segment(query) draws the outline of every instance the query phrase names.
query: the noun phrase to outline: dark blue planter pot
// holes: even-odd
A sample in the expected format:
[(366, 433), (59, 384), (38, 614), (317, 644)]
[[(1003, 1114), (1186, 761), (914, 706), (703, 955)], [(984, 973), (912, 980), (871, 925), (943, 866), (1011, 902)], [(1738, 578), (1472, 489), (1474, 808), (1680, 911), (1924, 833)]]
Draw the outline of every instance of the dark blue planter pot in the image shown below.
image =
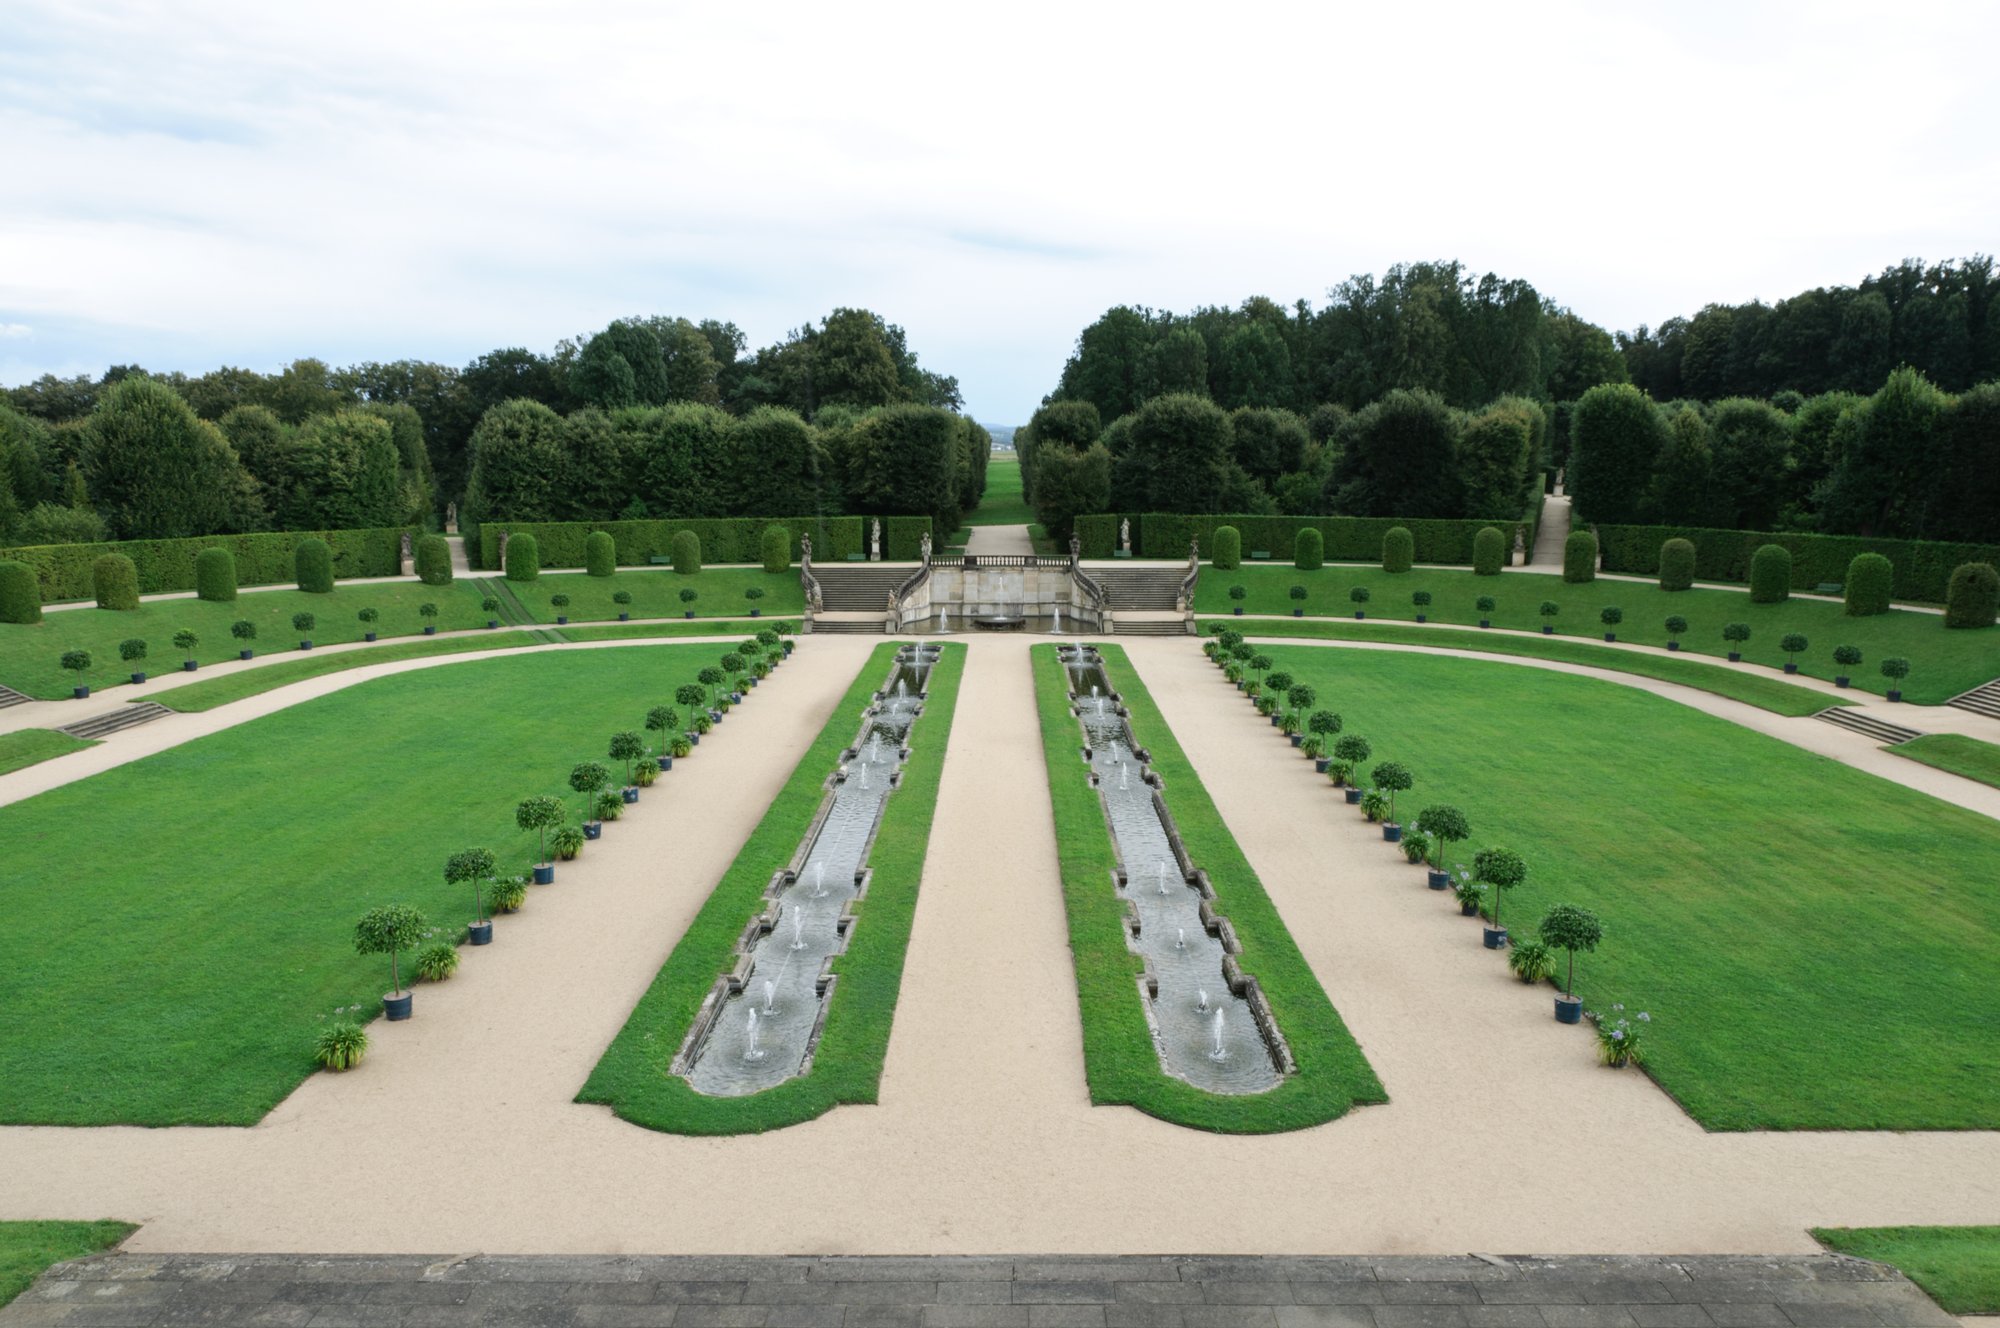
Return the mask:
[(1555, 1016), (1558, 1022), (1572, 1025), (1581, 1023), (1582, 1004), (1579, 999), (1559, 995), (1555, 1000)]
[(1356, 620), (1360, 620), (1365, 619), (1365, 611), (1361, 610), (1356, 610), (1354, 616)]
[(254, 656), (254, 650), (250, 649), (244, 649), (239, 651), (239, 660), (251, 660)]
[(596, 840), (602, 837), (602, 821), (588, 821), (582, 826), (585, 840)]
[(198, 665), (197, 661), (191, 660), (183, 661), (182, 667), (184, 672), (192, 672), (197, 671)]
[(1331, 762), (1331, 758), (1321, 757), (1315, 759), (1315, 772), (1321, 774), (1327, 773)]
[(301, 640), (298, 648), (302, 651), (309, 651), (313, 648), (313, 644), (311, 640)]
[(617, 621), (622, 622), (628, 622), (630, 618), (629, 612), (619, 612)]
[(1401, 842), (1403, 830), (1399, 824), (1385, 823), (1382, 826), (1382, 833), (1385, 841), (1393, 843)]
[(691, 746), (698, 746), (702, 736), (698, 733), (690, 732), (686, 734)]
[(1896, 689), (1889, 689), (1886, 693), (1886, 700), (1893, 703), (1902, 701), (1902, 693)]
[(740, 692), (731, 692), (730, 697), (732, 706), (741, 704), (743, 700), (743, 694)]
[(73, 688), (73, 699), (87, 699), (90, 694), (90, 689), (88, 685), (84, 685)]
[(757, 618), (761, 616), (761, 609), (755, 608), (750, 609), (750, 617)]
[(1450, 873), (1432, 870), (1427, 873), (1427, 880), (1428, 888), (1438, 891), (1442, 891), (1448, 888), (1450, 883)]
[(1303, 618), (1303, 609), (1299, 608), (1292, 609), (1292, 616), (1296, 618)]
[(1343, 790), (1346, 802), (1351, 805), (1359, 804), (1362, 797), (1362, 791), (1357, 787), (1348, 787)]
[(712, 724), (718, 724), (722, 722), (725, 716), (721, 710), (714, 709), (709, 711)]
[(1277, 715), (1271, 715), (1267, 717), (1272, 727), (1279, 727), (1281, 724), (1281, 717)]
[(1479, 915), (1479, 904), (1475, 901), (1461, 903), (1461, 915), (1467, 917), (1473, 917)]
[(1740, 662), (1742, 657), (1740, 652), (1733, 650), (1727, 652), (1727, 660), (1730, 662)]
[(1427, 615), (1421, 613), (1415, 614), (1415, 621), (1420, 624), (1427, 623)]
[(1240, 606), (1233, 607), (1233, 614), (1236, 616), (1242, 616), (1244, 612), (1243, 608)]
[(636, 786), (628, 786), (622, 789), (623, 802), (628, 805), (637, 804), (640, 799), (640, 789)]
[(558, 615), (556, 621), (558, 625), (567, 625), (568, 623), (567, 615)]
[(413, 1011), (413, 992), (404, 992), (399, 994), (385, 994), (382, 999), (385, 1017), (390, 1021), (402, 1021), (410, 1019)]
[(1506, 928), (1483, 927), (1483, 941), (1485, 948), (1498, 950), (1506, 947), (1508, 936)]
[(426, 624), (423, 629), (423, 634), (427, 636), (433, 636), (437, 633), (435, 625), (430, 625)]
[(145, 683), (148, 675), (143, 672), (135, 672), (130, 675), (131, 682), (136, 685)]
[[(1845, 675), (1835, 675), (1834, 684), (1837, 688), (1845, 688), (1849, 687), (1851, 680), (1849, 676)], [(140, 679), (143, 680), (143, 675), (139, 675)]]
[(1788, 662), (1783, 667), (1783, 671), (1789, 675), (1798, 673), (1798, 666), (1792, 662)]
[(1616, 632), (1606, 632), (1603, 639), (1607, 642), (1616, 642)]
[(1490, 620), (1486, 619), (1481, 619), (1478, 624), (1480, 629), (1490, 629), (1491, 625)]
[(553, 863), (536, 864), (533, 869), (533, 883), (537, 885), (544, 885), (553, 883), (555, 869)]
[(369, 643), (374, 643), (377, 639), (377, 633), (371, 630), (364, 633), (363, 641)]
[(661, 772), (667, 772), (673, 770), (673, 762), (674, 758), (670, 755), (663, 755), (656, 758)]
[(1680, 643), (1676, 640), (1670, 640), (1667, 644), (1667, 649), (1671, 652), (1678, 652), (1681, 648)]
[(1542, 629), (1542, 634), (1547, 635), (1553, 635), (1554, 631), (1553, 626), (1545, 623)]
[(468, 944), (475, 946), (481, 946), (490, 944), (492, 940), (492, 921), (488, 919), (483, 921), (469, 923), (468, 928)]
[(1301, 746), (1303, 739), (1302, 735), (1294, 733), (1294, 734), (1287, 735), (1291, 746), (1297, 748)]
[(684, 612), (684, 618), (690, 620), (695, 617), (694, 611), (690, 610)]
[(487, 630), (496, 630), (500, 625), (497, 619), (489, 619), (486, 624)]

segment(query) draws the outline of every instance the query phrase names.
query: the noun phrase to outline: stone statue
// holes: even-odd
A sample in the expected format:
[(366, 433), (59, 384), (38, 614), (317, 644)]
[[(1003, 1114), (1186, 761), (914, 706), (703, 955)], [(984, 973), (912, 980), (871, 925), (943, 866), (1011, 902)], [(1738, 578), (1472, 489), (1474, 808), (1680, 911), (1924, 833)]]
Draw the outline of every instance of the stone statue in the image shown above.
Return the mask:
[(1189, 558), (1191, 563), (1198, 563), (1199, 559), (1199, 554), (1198, 537), (1191, 537), (1190, 541)]
[(802, 534), (800, 538), (801, 558), (802, 565), (809, 565), (812, 557), (812, 544), (810, 534)]
[(1129, 518), (1121, 519), (1120, 532), (1120, 546), (1128, 555), (1131, 551), (1130, 532), (1130, 523)]
[(446, 533), (459, 533), (457, 508), (455, 502), (448, 504), (446, 516)]
[(499, 535), (497, 542), (497, 553), (501, 567), (505, 569), (507, 548), (509, 537), (509, 532), (502, 530)]
[(1070, 542), (1070, 561), (1074, 564), (1079, 560), (1081, 547), (1080, 536), (1073, 530)]
[(931, 535), (927, 530), (922, 537), (921, 546), (921, 560), (926, 564), (930, 563), (932, 555), (932, 540)]
[(880, 561), (882, 554), (882, 525), (879, 517), (873, 520), (871, 543), (871, 561)]
[(399, 574), (408, 574), (413, 553), (412, 546), (412, 537), (406, 529), (400, 536)]

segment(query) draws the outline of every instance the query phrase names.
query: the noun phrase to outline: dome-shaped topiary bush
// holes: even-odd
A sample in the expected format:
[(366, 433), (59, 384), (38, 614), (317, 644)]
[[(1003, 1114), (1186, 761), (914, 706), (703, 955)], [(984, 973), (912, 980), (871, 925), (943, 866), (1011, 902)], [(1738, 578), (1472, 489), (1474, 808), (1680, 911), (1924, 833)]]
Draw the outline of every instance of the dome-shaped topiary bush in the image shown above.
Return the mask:
[(1235, 570), (1241, 563), (1241, 532), (1233, 526), (1220, 526), (1215, 529), (1212, 539), (1211, 564), (1217, 570)]
[(449, 542), (443, 535), (432, 533), (419, 536), (414, 549), (415, 572), (421, 583), (434, 586), (451, 585), (454, 577)]
[(316, 537), (311, 537), (301, 541), (296, 547), (294, 557), (296, 578), (299, 590), (311, 593), (330, 593), (334, 588), (331, 551), (326, 542)]
[(211, 547), (200, 551), (195, 558), (195, 573), (197, 597), (203, 601), (218, 602), (233, 602), (238, 596), (238, 576), (233, 554), (227, 548)]
[(1668, 591), (1685, 591), (1691, 589), (1695, 580), (1696, 548), (1692, 542), (1683, 538), (1670, 538), (1662, 544), (1659, 559), (1659, 582), (1661, 589)]
[(587, 574), (596, 577), (610, 577), (616, 572), (617, 552), (615, 539), (608, 531), (592, 531), (585, 539), (585, 567)]
[(1488, 526), (1481, 529), (1475, 536), (1473, 570), (1476, 575), (1488, 576), (1499, 575), (1506, 563), (1508, 552), (1507, 539), (1504, 533), (1495, 527)]
[(1316, 527), (1307, 527), (1296, 533), (1294, 545), (1295, 566), (1301, 570), (1318, 570), (1324, 565), (1324, 536)]
[(33, 624), (42, 621), (40, 588), (33, 569), (27, 564), (16, 561), (0, 561), (0, 622), (24, 624)]
[(1768, 544), (1759, 547), (1752, 556), (1750, 574), (1751, 600), (1755, 603), (1780, 603), (1789, 599), (1792, 575), (1792, 556), (1789, 550), (1780, 545)]
[(765, 527), (760, 536), (760, 557), (765, 573), (783, 573), (791, 567), (791, 534), (785, 526), (773, 524)]
[(1563, 560), (1563, 579), (1566, 583), (1582, 584), (1591, 582), (1595, 579), (1598, 555), (1598, 540), (1591, 531), (1572, 531), (1565, 540)]
[(1866, 552), (1857, 555), (1850, 561), (1845, 588), (1845, 613), (1849, 616), (1872, 616), (1889, 612), (1893, 585), (1893, 565), (1887, 557), (1877, 553)]
[(1967, 563), (1955, 568), (1949, 581), (1944, 625), (1948, 628), (1975, 628), (1993, 626), (2000, 608), (2000, 570), (1987, 563)]
[(92, 569), (93, 589), (98, 607), (111, 610), (136, 610), (139, 606), (139, 592), (136, 566), (130, 558), (117, 554), (105, 554), (96, 559)]
[(1414, 561), (1414, 537), (1409, 529), (1397, 525), (1385, 532), (1382, 549), (1382, 565), (1385, 572), (1398, 573), (1411, 571)]
[(538, 579), (540, 570), (538, 542), (534, 536), (527, 534), (512, 534), (507, 543), (504, 573), (507, 580), (514, 582), (529, 582)]
[(671, 544), (674, 571), (684, 575), (691, 575), (699, 572), (702, 567), (700, 539), (693, 531), (683, 530), (672, 535)]

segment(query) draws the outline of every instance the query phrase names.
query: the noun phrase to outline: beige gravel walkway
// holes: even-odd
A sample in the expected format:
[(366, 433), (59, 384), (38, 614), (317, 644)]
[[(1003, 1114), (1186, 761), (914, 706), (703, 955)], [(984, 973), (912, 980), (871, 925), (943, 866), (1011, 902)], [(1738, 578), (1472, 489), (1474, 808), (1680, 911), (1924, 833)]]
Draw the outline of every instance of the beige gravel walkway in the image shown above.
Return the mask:
[(880, 1103), (758, 1138), (690, 1139), (651, 1134), (570, 1098), (875, 640), (816, 637), (690, 766), (546, 889), (446, 986), (422, 991), (419, 1019), (379, 1034), (361, 1072), (314, 1078), (254, 1130), (0, 1129), (0, 1218), (121, 1216), (146, 1222), (137, 1250), (863, 1252), (1119, 1252), (1808, 1251), (1807, 1225), (1990, 1221), (2000, 1209), (2000, 1133), (1706, 1135), (1644, 1078), (1598, 1069), (1586, 1033), (1553, 1025), (1546, 994), (1516, 984), (1358, 818), (1336, 814), (1308, 763), (1272, 762), (1270, 735), (1213, 700), (1217, 675), (1188, 640), (1131, 640), (1128, 649), (1302, 946), (1387, 1085), (1393, 1101), (1308, 1132), (1265, 1138), (1202, 1136), (1123, 1109), (1088, 1107), (1026, 649), (1029, 638), (973, 638)]

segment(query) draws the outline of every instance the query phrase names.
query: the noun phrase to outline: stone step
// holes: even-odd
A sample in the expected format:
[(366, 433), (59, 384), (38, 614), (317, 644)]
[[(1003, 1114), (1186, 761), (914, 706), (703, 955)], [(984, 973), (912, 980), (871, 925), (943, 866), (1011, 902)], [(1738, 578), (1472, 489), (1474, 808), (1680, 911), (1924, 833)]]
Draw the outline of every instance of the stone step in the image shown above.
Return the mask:
[(869, 621), (815, 618), (813, 628), (814, 634), (859, 634), (884, 635), (884, 629), (881, 620)]
[(0, 684), (0, 709), (26, 703), (34, 699), (27, 695)]
[(79, 739), (94, 740), (175, 713), (164, 706), (153, 702), (137, 702), (69, 725), (61, 726), (57, 731)]
[[(2000, 680), (1995, 680), (1952, 699), (1948, 704), (1955, 707), (2000, 720)], [(5, 700), (0, 700), (0, 705), (6, 704)]]
[(1128, 636), (1182, 636), (1189, 635), (1185, 621), (1136, 621), (1114, 620), (1114, 634)]
[(1891, 745), (1909, 741), (1922, 735), (1920, 731), (1907, 728), (1848, 707), (1833, 707), (1816, 714), (1815, 718), (1857, 733), (1882, 743)]

